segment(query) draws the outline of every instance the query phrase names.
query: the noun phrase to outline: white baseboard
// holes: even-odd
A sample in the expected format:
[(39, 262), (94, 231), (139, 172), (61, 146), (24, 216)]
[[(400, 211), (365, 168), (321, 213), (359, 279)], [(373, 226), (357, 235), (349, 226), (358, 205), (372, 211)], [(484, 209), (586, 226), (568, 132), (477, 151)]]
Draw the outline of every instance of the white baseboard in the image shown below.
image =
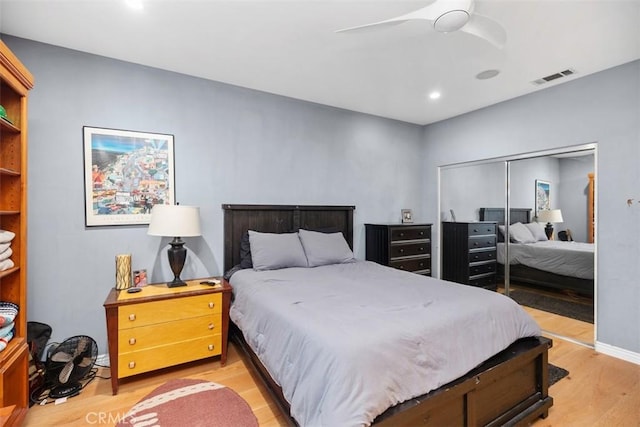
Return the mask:
[(109, 355), (107, 354), (100, 354), (99, 356), (98, 354), (96, 361), (96, 365), (98, 365), (108, 367), (110, 366), (110, 362)]
[(607, 344), (596, 341), (595, 346), (595, 350), (598, 352), (630, 362), (635, 364), (640, 365), (640, 354), (636, 353), (620, 348)]

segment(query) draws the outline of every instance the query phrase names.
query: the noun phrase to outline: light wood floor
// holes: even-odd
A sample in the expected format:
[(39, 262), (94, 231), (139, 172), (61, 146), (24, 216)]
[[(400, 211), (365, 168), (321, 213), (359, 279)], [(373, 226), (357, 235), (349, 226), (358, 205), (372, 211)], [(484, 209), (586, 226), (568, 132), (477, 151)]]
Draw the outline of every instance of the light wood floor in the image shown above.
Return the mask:
[[(599, 426), (640, 427), (640, 366), (597, 353), (590, 348), (553, 337), (554, 344), (550, 351), (549, 362), (568, 370), (570, 374), (550, 388), (550, 395), (555, 399), (548, 418), (536, 421), (535, 427), (557, 426), (595, 427)], [(233, 389), (249, 403), (261, 426), (284, 426), (284, 421), (273, 401), (258, 379), (249, 371), (232, 343), (227, 364), (221, 368), (218, 361), (200, 362), (127, 381), (121, 384), (119, 394), (112, 397), (110, 381), (105, 379), (96, 379), (83, 390), (81, 394), (60, 405), (35, 406), (30, 409), (24, 426), (106, 426), (115, 424), (131, 406), (159, 385), (172, 378), (200, 378), (223, 384)], [(526, 308), (539, 323), (552, 322), (566, 329), (581, 327), (574, 322), (584, 323), (532, 309)], [(109, 376), (109, 369), (102, 369), (102, 375)]]

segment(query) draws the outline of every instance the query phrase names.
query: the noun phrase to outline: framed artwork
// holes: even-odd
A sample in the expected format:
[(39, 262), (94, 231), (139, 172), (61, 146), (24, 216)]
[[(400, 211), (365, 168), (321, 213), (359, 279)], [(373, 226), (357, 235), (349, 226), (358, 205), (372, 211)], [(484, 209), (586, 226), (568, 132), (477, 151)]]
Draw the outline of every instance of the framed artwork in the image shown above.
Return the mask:
[(175, 204), (174, 165), (174, 139), (173, 135), (91, 127), (85, 126), (83, 130), (85, 189), (85, 226), (137, 225), (150, 223), (151, 209), (156, 204)]
[(412, 209), (402, 209), (401, 211), (402, 219), (402, 223), (413, 223)]
[(535, 214), (537, 218), (539, 210), (550, 210), (550, 183), (542, 180), (535, 180)]

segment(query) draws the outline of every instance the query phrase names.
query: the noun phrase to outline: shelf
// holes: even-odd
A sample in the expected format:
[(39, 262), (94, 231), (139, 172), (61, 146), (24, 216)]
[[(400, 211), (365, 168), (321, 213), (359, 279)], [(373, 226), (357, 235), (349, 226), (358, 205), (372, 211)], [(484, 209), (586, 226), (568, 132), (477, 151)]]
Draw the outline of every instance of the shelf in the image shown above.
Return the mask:
[(13, 176), (20, 176), (20, 172), (10, 169), (0, 167), (0, 175)]
[(20, 214), (20, 211), (18, 210), (0, 210), (0, 216), (15, 215)]
[(0, 118), (0, 126), (3, 130), (7, 130), (11, 132), (19, 134), (21, 132), (20, 128), (19, 128), (12, 124)]
[(0, 279), (4, 277), (8, 276), (16, 272), (21, 268), (17, 266), (6, 270), (0, 271)]
[(5, 363), (5, 361), (12, 357), (16, 350), (25, 343), (25, 337), (14, 337), (7, 345), (7, 347), (2, 351), (0, 351), (0, 366)]

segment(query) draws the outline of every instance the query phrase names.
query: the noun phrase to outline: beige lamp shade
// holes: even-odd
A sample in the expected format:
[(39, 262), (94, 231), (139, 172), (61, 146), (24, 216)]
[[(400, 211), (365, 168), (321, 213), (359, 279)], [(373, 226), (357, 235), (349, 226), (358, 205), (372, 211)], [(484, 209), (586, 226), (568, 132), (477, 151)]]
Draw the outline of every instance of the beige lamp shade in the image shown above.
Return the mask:
[(177, 237), (192, 237), (201, 235), (200, 218), (200, 211), (199, 207), (178, 205), (154, 205), (151, 214), (151, 221), (148, 230), (148, 235), (156, 236)]
[(552, 209), (550, 210), (542, 210), (538, 212), (538, 218), (537, 216), (539, 222), (556, 223), (562, 223), (563, 221), (562, 215), (560, 209)]

